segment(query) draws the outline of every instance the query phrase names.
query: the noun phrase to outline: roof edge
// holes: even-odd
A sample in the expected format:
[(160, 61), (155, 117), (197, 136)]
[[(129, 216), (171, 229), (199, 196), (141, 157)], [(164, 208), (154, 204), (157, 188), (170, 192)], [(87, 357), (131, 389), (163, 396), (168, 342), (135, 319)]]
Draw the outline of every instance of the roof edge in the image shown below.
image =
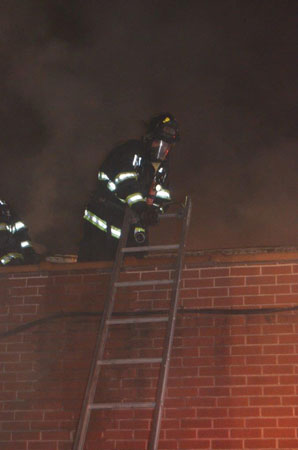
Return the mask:
[[(185, 258), (185, 264), (197, 264), (207, 266), (227, 264), (277, 263), (298, 262), (298, 247), (252, 247), (250, 248), (220, 249), (198, 250), (186, 251)], [(91, 269), (105, 269), (109, 271), (113, 265), (113, 261), (79, 262), (60, 262), (56, 263), (48, 261), (43, 261), (36, 265), (26, 265), (20, 266), (0, 267), (0, 274), (13, 273), (57, 271)], [(161, 254), (153, 256), (148, 256), (143, 259), (139, 259), (130, 256), (125, 258), (125, 266), (141, 267), (164, 264), (172, 264), (175, 254)]]

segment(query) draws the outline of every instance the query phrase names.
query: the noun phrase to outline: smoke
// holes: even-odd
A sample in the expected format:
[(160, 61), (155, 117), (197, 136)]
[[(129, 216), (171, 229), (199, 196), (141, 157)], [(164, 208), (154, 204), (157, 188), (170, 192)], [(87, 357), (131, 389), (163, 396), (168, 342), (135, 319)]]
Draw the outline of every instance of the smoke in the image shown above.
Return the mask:
[(126, 2), (64, 1), (11, 0), (2, 4), (0, 18), (2, 103), (0, 108), (1, 128), (1, 196), (12, 203), (28, 225), (33, 239), (47, 246), (49, 252), (75, 252), (81, 231), (81, 214), (90, 192), (95, 187), (97, 167), (109, 150), (117, 143), (142, 134), (144, 120), (161, 111), (173, 111), (181, 125), (182, 140), (171, 157), (171, 180), (175, 197), (179, 199), (190, 193), (194, 204), (189, 246), (193, 249), (223, 247), (273, 245), (297, 245), (297, 152), (297, 132), (294, 122), (297, 92), (295, 66), (295, 2), (252, 1), (245, 5), (236, 1), (140, 2), (135, 0)]
[[(297, 170), (296, 153), (297, 145), (290, 141), (274, 147), (259, 149), (258, 153), (251, 156), (249, 160), (240, 164), (237, 158), (233, 157), (225, 163), (214, 164), (212, 168), (206, 166), (201, 170), (200, 188), (200, 196), (193, 194), (198, 200), (194, 209), (193, 221), (196, 225), (196, 239), (192, 234), (191, 238), (192, 248), (211, 248), (257, 246), (289, 246), (297, 244)], [(199, 246), (195, 246), (195, 239), (199, 242)]]

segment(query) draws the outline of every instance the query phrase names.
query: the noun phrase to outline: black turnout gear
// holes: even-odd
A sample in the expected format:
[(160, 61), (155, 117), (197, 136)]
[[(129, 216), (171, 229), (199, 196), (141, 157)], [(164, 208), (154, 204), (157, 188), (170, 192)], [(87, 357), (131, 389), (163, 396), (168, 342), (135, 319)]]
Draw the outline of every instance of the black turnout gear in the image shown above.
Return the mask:
[[(99, 169), (96, 189), (92, 195), (84, 213), (83, 236), (79, 246), (78, 261), (107, 260), (114, 259), (120, 236), (126, 206), (130, 207), (136, 214), (137, 218), (130, 228), (127, 245), (129, 246), (148, 245), (148, 226), (157, 223), (157, 215), (163, 212), (171, 199), (168, 187), (168, 161), (152, 161), (150, 156), (151, 144), (148, 140), (131, 140), (115, 148), (108, 156)], [(136, 252), (136, 256), (141, 255)]]
[(0, 266), (24, 264), (33, 264), (37, 262), (37, 256), (35, 251), (32, 246), (26, 225), (22, 222), (16, 214), (8, 205), (4, 200), (0, 200)]

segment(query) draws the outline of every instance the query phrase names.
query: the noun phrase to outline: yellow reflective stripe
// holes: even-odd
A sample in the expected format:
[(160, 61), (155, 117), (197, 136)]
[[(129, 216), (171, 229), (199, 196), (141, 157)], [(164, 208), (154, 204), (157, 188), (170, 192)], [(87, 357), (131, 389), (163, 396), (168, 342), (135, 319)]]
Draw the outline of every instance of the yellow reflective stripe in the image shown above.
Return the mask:
[(19, 221), (12, 225), (9, 225), (5, 223), (0, 223), (0, 231), (6, 230), (7, 231), (12, 232), (10, 233), (15, 233), (20, 230), (26, 228), (25, 224)]
[(103, 172), (99, 171), (98, 174), (98, 180), (101, 181), (107, 181), (107, 185), (108, 189), (112, 192), (116, 190), (118, 184), (128, 179), (137, 179), (138, 177), (138, 173), (136, 172), (122, 172), (118, 174), (115, 178), (115, 182), (112, 181), (108, 176), (108, 175)]
[(13, 230), (13, 232), (16, 232), (26, 227), (24, 223), (20, 221), (17, 222), (12, 226)]
[(90, 223), (103, 231), (107, 232), (107, 222), (104, 220), (100, 218), (93, 213), (87, 210), (85, 210), (84, 215), (84, 219), (90, 222)]
[(135, 227), (134, 232), (135, 233), (141, 232), (145, 232), (146, 231), (145, 228), (141, 227)]
[(141, 193), (135, 193), (126, 197), (126, 201), (129, 206), (133, 205), (133, 204), (138, 202), (141, 201), (145, 201)]
[(0, 231), (1, 231), (5, 230), (10, 232), (14, 234), (15, 233), (22, 229), (26, 228), (25, 224), (23, 222), (19, 221), (13, 224), (14, 225), (9, 225), (5, 223), (0, 223)]
[(118, 228), (114, 226), (111, 226), (111, 235), (116, 238), (119, 239), (121, 235), (121, 229)]
[(101, 181), (107, 181), (107, 186), (109, 190), (113, 192), (114, 191), (116, 190), (116, 186), (114, 182), (110, 180), (108, 176), (103, 172), (98, 172), (98, 180)]
[[(106, 233), (108, 229), (107, 222), (88, 210), (85, 210), (84, 215), (84, 219), (88, 221), (93, 225)], [(111, 228), (111, 235), (115, 238), (119, 239), (121, 235), (121, 229), (116, 227), (112, 225)]]
[(109, 180), (109, 178), (104, 172), (100, 172), (99, 170), (98, 175), (98, 179), (101, 181), (105, 181)]
[(0, 262), (4, 265), (8, 264), (10, 262), (14, 259), (19, 259), (23, 260), (24, 259), (22, 254), (15, 252), (11, 252), (5, 255), (0, 258)]
[(121, 172), (115, 177), (115, 181), (116, 185), (128, 179), (133, 179), (131, 178), (137, 179), (138, 177), (138, 176), (137, 172)]
[(32, 247), (32, 245), (30, 241), (22, 241), (20, 244), (22, 248)]
[(7, 231), (10, 231), (10, 227), (5, 223), (0, 223), (0, 231), (5, 231), (3, 230)]
[(156, 192), (156, 198), (158, 198), (170, 200), (171, 198), (171, 196), (169, 190), (163, 189), (161, 189)]
[(116, 190), (116, 186), (114, 182), (110, 181), (108, 181), (107, 186), (109, 190), (113, 192), (114, 191)]

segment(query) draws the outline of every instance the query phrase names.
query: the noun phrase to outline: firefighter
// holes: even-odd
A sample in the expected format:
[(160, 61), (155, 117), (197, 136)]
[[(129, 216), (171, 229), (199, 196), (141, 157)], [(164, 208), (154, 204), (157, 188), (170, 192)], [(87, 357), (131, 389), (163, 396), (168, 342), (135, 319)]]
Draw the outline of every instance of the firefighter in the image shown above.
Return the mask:
[(163, 212), (171, 200), (168, 179), (168, 156), (173, 146), (179, 139), (179, 132), (178, 125), (172, 114), (164, 113), (154, 117), (150, 122), (146, 134), (139, 140), (131, 140), (113, 149), (99, 168), (97, 185), (84, 212), (83, 221), (83, 238), (80, 243), (78, 257), (78, 261), (112, 260), (115, 256), (121, 232), (125, 209), (128, 205), (134, 212), (136, 217), (135, 223), (130, 227), (127, 246), (148, 245), (148, 226), (157, 224), (159, 214)]
[(37, 262), (37, 256), (35, 251), (33, 248), (28, 234), (28, 230), (26, 226), (4, 200), (0, 200), (0, 266), (16, 265), (23, 264), (33, 264)]

